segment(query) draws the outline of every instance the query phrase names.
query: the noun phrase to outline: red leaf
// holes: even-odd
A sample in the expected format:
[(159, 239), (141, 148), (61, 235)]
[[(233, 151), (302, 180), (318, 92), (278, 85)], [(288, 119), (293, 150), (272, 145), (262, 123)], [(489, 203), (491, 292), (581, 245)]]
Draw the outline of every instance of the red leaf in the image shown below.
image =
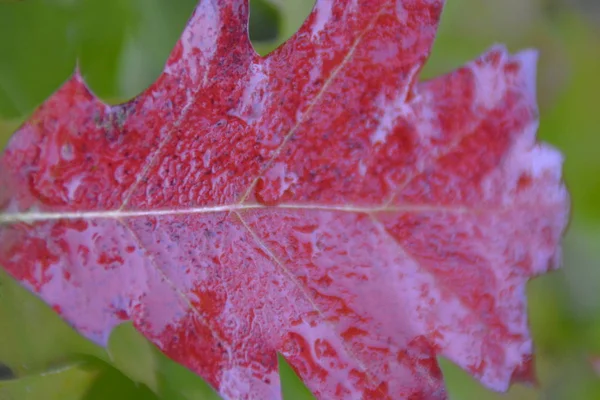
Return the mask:
[(3, 188), (0, 262), (12, 275), (54, 307), (84, 335), (103, 345), (113, 327), (126, 319), (170, 357), (196, 372), (217, 388), (225, 398), (279, 399), (276, 351), (283, 354), (318, 398), (440, 399), (446, 396), (436, 356), (447, 356), (492, 389), (505, 390), (511, 381), (532, 376), (532, 347), (525, 310), (525, 283), (529, 278), (558, 266), (560, 240), (568, 218), (568, 195), (561, 181), (561, 155), (547, 145), (536, 143), (535, 53), (529, 50), (512, 57), (500, 46), (448, 76), (418, 84), (418, 73), (428, 56), (442, 8), (442, 0), (351, 1), (320, 0), (299, 32), (267, 58), (255, 55), (247, 36), (247, 2), (243, 0), (202, 0), (158, 81), (133, 102), (109, 107), (93, 97), (77, 74), (50, 98), (14, 136), (1, 159)]

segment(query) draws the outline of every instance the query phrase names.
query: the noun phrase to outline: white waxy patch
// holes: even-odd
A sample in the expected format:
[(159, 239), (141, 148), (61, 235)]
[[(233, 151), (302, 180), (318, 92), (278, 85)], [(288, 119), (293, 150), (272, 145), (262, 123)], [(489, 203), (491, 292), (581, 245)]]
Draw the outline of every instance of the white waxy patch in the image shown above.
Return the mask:
[[(316, 324), (311, 324), (304, 320), (299, 324), (293, 328), (294, 333), (298, 334), (309, 344), (308, 348), (311, 359), (329, 373), (328, 379), (337, 383), (342, 383), (350, 388), (353, 397), (346, 398), (358, 400), (362, 398), (361, 392), (348, 377), (352, 377), (352, 369), (356, 367), (357, 360), (349, 352), (341, 338), (328, 323), (320, 322)], [(320, 342), (328, 344), (334, 351), (337, 356), (337, 362), (336, 369), (327, 364), (331, 360), (325, 356), (318, 356), (316, 347)], [(284, 356), (289, 356), (283, 351)]]
[(311, 36), (313, 40), (317, 40), (325, 28), (326, 24), (330, 21), (332, 14), (333, 1), (318, 1), (314, 10), (315, 16), (314, 23), (311, 30)]
[(404, 0), (397, 0), (396, 3), (396, 16), (399, 21), (404, 24), (408, 19), (408, 13), (404, 6)]
[(61, 150), (61, 158), (66, 161), (71, 161), (75, 158), (73, 146), (69, 143), (66, 143), (62, 145)]
[(298, 177), (295, 173), (287, 171), (286, 164), (279, 162), (274, 164), (271, 168), (265, 175), (266, 178), (273, 181), (279, 181), (279, 196), (282, 196), (290, 187), (298, 182)]
[(6, 205), (3, 211), (3, 213), (8, 214), (15, 214), (19, 213), (19, 201), (14, 197), (9, 200), (8, 205)]
[(239, 118), (249, 125), (254, 123), (260, 118), (265, 107), (268, 97), (264, 95), (266, 93), (269, 79), (267, 70), (269, 64), (261, 63), (253, 63), (249, 68), (249, 72), (247, 80), (244, 86), (245, 88), (237, 109), (231, 110), (228, 114)]
[(379, 123), (374, 133), (370, 137), (371, 145), (384, 144), (389, 134), (391, 134), (395, 125), (396, 119), (403, 116), (407, 117), (414, 114), (414, 100), (408, 101), (409, 93), (417, 76), (420, 67), (417, 65), (410, 69), (402, 79), (403, 83), (402, 88), (396, 96), (391, 101), (386, 99), (385, 95), (381, 93), (375, 102), (380, 111)]
[[(232, 399), (230, 400), (245, 398), (247, 393), (251, 393), (256, 394), (256, 398), (269, 399), (276, 399), (281, 397), (281, 388), (279, 375), (277, 371), (272, 371), (268, 373), (263, 372), (262, 379), (257, 377), (258, 374), (250, 368), (240, 365), (236, 365), (224, 370), (221, 378), (220, 391), (224, 399)], [(266, 380), (271, 383), (265, 383)]]
[(561, 172), (563, 161), (563, 156), (558, 150), (546, 144), (539, 144), (531, 150), (530, 158), (532, 161), (531, 170), (533, 177), (538, 178), (546, 173), (550, 173), (557, 180), (561, 178)]
[(498, 73), (498, 68), (496, 66), (485, 63), (481, 65), (472, 64), (471, 68), (475, 81), (475, 100), (476, 104), (480, 105), (487, 109), (490, 109), (496, 106), (502, 99), (506, 92), (506, 81), (503, 75)]
[(388, 101), (382, 93), (377, 100), (377, 104), (380, 111), (379, 122), (377, 127), (370, 137), (371, 145), (385, 144), (388, 136), (392, 133), (394, 128), (396, 119), (401, 116), (405, 115), (411, 111), (405, 101), (406, 97), (405, 93), (400, 93), (400, 95), (391, 101)]
[(375, 131), (371, 134), (370, 139), (371, 145), (384, 144), (386, 141), (387, 137), (391, 132), (393, 128), (394, 124), (393, 123), (396, 115), (396, 111), (393, 103), (389, 102), (385, 99), (385, 97), (382, 93), (377, 100), (378, 108), (380, 109), (381, 115), (379, 118), (379, 123)]
[(67, 190), (68, 201), (71, 201), (75, 199), (75, 195), (77, 190), (81, 185), (84, 179), (85, 175), (84, 174), (80, 174), (76, 176), (75, 176), (64, 185)]
[[(534, 121), (524, 128), (513, 145), (511, 150), (507, 155), (501, 167), (486, 177), (481, 184), (482, 193), (485, 193), (485, 201), (494, 201), (497, 197), (504, 206), (509, 207), (517, 202), (521, 204), (533, 204), (542, 205), (562, 204), (568, 195), (563, 185), (558, 191), (555, 185), (561, 181), (563, 158), (562, 154), (551, 146), (543, 143), (535, 143), (535, 135), (538, 128), (538, 122)], [(522, 178), (529, 178), (539, 182), (546, 180), (552, 184), (545, 186), (537, 185), (535, 190), (519, 190), (519, 183)]]
[(367, 171), (367, 167), (364, 162), (363, 160), (360, 160), (358, 164), (358, 171), (360, 175), (364, 177), (365, 176)]
[[(185, 63), (186, 69), (192, 79), (197, 79), (198, 72), (197, 63), (192, 55), (195, 49), (200, 50), (202, 56), (205, 60), (203, 64), (208, 65), (216, 52), (217, 44), (218, 32), (221, 26), (221, 21), (219, 7), (216, 0), (207, 0), (201, 2), (195, 15), (188, 25), (182, 36), (181, 41), (183, 56), (177, 63)], [(176, 74), (180, 73), (180, 69), (171, 64), (165, 66), (164, 72), (168, 74)], [(205, 85), (207, 77), (205, 72), (203, 79)]]
[(535, 103), (537, 95), (537, 65), (539, 56), (538, 51), (531, 49), (519, 52), (511, 58), (518, 60), (521, 65), (521, 75), (523, 78), (522, 86), (525, 93), (531, 102)]
[[(419, 127), (418, 132), (420, 139), (424, 140), (424, 145), (431, 147), (431, 140), (439, 138), (442, 129), (439, 125), (439, 120), (437, 115), (432, 107), (428, 105), (425, 105), (419, 109)], [(426, 102), (423, 104), (431, 104), (431, 102)]]
[(311, 70), (309, 71), (309, 75), (310, 81), (311, 83), (321, 79), (322, 77), (322, 60), (318, 59), (319, 60), (315, 60), (312, 64)]
[(211, 155), (211, 150), (209, 149), (204, 153), (203, 158), (203, 162), (204, 168), (208, 169), (210, 167)]

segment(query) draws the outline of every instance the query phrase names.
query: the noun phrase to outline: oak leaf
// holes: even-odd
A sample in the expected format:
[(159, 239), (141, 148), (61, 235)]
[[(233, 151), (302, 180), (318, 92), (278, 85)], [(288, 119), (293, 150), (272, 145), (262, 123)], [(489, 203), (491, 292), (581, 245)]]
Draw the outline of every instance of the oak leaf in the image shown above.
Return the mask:
[(528, 50), (513, 56), (497, 45), (475, 61), (441, 78), (419, 84), (418, 75), (430, 52), (443, 5), (442, 0), (320, 0), (300, 30), (282, 46), (264, 58), (254, 52), (247, 34), (248, 3), (244, 0), (202, 0), (156, 83), (127, 104), (108, 106), (92, 95), (77, 72), (15, 133), (1, 158), (0, 263), (20, 282), (45, 300), (83, 335), (103, 345), (115, 325), (128, 320), (169, 357), (196, 372), (228, 399), (279, 399), (277, 352), (283, 354), (317, 398), (438, 399), (447, 397), (436, 357), (445, 355), (492, 389), (505, 390), (511, 382), (533, 376), (532, 343), (527, 325), (525, 287), (528, 279), (558, 266), (560, 240), (568, 218), (568, 195), (561, 181), (561, 154), (536, 140), (535, 51)]

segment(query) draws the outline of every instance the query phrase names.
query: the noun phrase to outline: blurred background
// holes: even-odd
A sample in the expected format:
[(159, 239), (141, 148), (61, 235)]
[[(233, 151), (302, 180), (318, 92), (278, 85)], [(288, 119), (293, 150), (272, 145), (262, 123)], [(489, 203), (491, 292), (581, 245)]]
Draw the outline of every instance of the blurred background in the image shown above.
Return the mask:
[[(532, 47), (540, 50), (538, 94), (541, 111), (540, 138), (558, 147), (566, 157), (565, 178), (572, 194), (573, 214), (570, 229), (565, 239), (563, 270), (533, 280), (529, 285), (529, 313), (537, 353), (538, 387), (514, 386), (507, 395), (492, 394), (451, 363), (441, 360), (451, 399), (600, 399), (600, 0), (448, 0), (437, 40), (422, 79), (446, 73), (481, 54), (494, 43), (506, 43), (511, 51)], [(0, 148), (17, 126), (74, 71), (76, 59), (90, 88), (106, 102), (117, 103), (134, 97), (155, 80), (194, 7), (197, 0), (0, 0)], [(101, 349), (80, 337), (41, 302), (0, 272), (0, 399), (181, 399), (216, 398), (199, 378), (164, 357), (127, 324), (119, 327), (112, 335), (108, 349)], [(251, 34), (252, 43), (261, 54), (267, 54), (297, 30), (315, 2), (307, 0), (251, 0)], [(296, 389), (293, 374), (283, 371), (284, 385), (297, 399), (309, 398)]]

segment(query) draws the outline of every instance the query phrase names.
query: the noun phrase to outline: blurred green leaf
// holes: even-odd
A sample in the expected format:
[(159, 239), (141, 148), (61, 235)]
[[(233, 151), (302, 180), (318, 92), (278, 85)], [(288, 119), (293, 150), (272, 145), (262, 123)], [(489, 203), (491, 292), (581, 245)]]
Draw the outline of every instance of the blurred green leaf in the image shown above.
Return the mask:
[(119, 98), (115, 101), (130, 99), (143, 91), (157, 79), (162, 71), (168, 57), (180, 36), (198, 1), (194, 0), (129, 0), (136, 11), (138, 21), (134, 32), (129, 32), (124, 39), (124, 45), (119, 56), (119, 69), (120, 73), (117, 79)]
[(112, 333), (109, 340), (108, 349), (110, 356), (111, 364), (135, 382), (141, 382), (147, 386), (162, 399), (177, 400), (193, 399), (220, 400), (220, 398), (212, 388), (197, 375), (167, 357), (137, 331), (131, 322), (118, 326)]
[(557, 29), (561, 32), (570, 63), (571, 73), (569, 83), (553, 109), (544, 116), (541, 127), (544, 137), (556, 145), (564, 152), (566, 159), (564, 167), (565, 177), (573, 198), (574, 224), (586, 228), (600, 223), (600, 158), (597, 151), (600, 146), (600, 114), (598, 110), (597, 101), (600, 85), (600, 27), (585, 23), (580, 15), (564, 11), (555, 16)]
[(12, 133), (16, 130), (20, 123), (21, 122), (16, 120), (10, 121), (0, 119), (0, 151), (3, 150), (9, 139)]
[[(101, 367), (97, 377), (88, 387), (83, 400), (104, 400), (108, 399), (115, 400), (127, 400), (131, 399), (142, 400), (158, 400), (158, 397), (146, 385), (137, 383), (131, 380), (119, 370), (99, 360), (95, 360)], [(62, 400), (59, 397), (55, 400)]]
[(77, 59), (82, 74), (93, 92), (106, 101), (114, 103), (129, 99), (140, 93), (158, 77), (168, 56), (191, 14), (196, 0), (28, 0), (19, 2), (0, 5), (0, 74), (0, 117), (13, 118), (28, 114), (61, 85), (74, 72)]
[(490, 400), (500, 400), (504, 399), (517, 400), (533, 399), (536, 398), (536, 390), (532, 388), (520, 385), (514, 386), (510, 389), (508, 393), (498, 393), (490, 391), (484, 387), (465, 371), (449, 361), (440, 357), (439, 360), (449, 394), (450, 400), (479, 400), (483, 399)]
[(215, 392), (213, 388), (197, 375), (181, 365), (168, 358), (157, 350), (157, 366), (158, 392), (162, 399), (187, 400), (195, 399), (210, 400), (221, 400), (221, 397)]
[(553, 105), (558, 94), (564, 89), (569, 75), (567, 53), (562, 38), (546, 12), (545, 0), (504, 0), (500, 2), (487, 0), (453, 0), (446, 3), (431, 56), (422, 73), (422, 79), (427, 79), (447, 73), (476, 58), (497, 42), (504, 44), (513, 52), (529, 48), (536, 48), (541, 55), (538, 70), (538, 98), (543, 110)]
[[(298, 0), (294, 1), (286, 0), (256, 0), (251, 2), (251, 7), (254, 3), (258, 13), (259, 7), (264, 8), (269, 4), (278, 11), (276, 18), (271, 12), (271, 23), (276, 24), (277, 30), (277, 36), (268, 40), (256, 40), (252, 43), (259, 54), (265, 55), (276, 48), (292, 36), (302, 24), (310, 13), (315, 3), (315, 0)], [(263, 20), (266, 20), (266, 13)], [(266, 5), (259, 5), (263, 3)]]
[(83, 400), (88, 388), (101, 372), (99, 369), (84, 365), (78, 363), (61, 367), (43, 373), (27, 376), (16, 380), (0, 381), (0, 399), (5, 400)]
[(104, 350), (100, 348), (78, 334), (68, 325), (42, 301), (30, 293), (6, 274), (4, 270), (0, 269), (0, 361), (12, 369), (18, 377), (41, 372), (51, 368), (54, 363), (65, 362), (75, 355), (82, 354), (89, 354), (102, 358), (106, 357)]
[(265, 0), (270, 2), (274, 5), (279, 8), (281, 15), (281, 29), (278, 40), (278, 44), (282, 43), (293, 35), (300, 27), (309, 15), (315, 4), (315, 0), (298, 0), (294, 1), (284, 0)]
[(124, 50), (126, 37), (135, 35), (141, 22), (136, 4), (132, 1), (114, 0), (77, 0), (72, 8), (75, 16), (70, 33), (76, 45), (76, 54), (79, 68), (87, 84), (94, 92), (98, 96), (104, 99), (115, 99), (121, 96), (118, 85), (119, 65), (120, 57)]
[(279, 369), (282, 389), (283, 400), (310, 400), (315, 398), (306, 387), (292, 368), (281, 354), (278, 354)]
[(65, 2), (37, 0), (29, 0), (21, 2), (14, 2), (0, 5), (0, 86), (0, 117), (16, 117), (28, 113), (52, 93), (74, 70), (75, 63), (76, 43), (73, 37), (74, 29), (74, 11)]
[(265, 0), (250, 0), (250, 9), (249, 32), (250, 38), (253, 42), (270, 41), (276, 39), (279, 33), (281, 22), (281, 17), (278, 9), (272, 4)]
[(156, 350), (154, 346), (137, 331), (136, 331), (131, 322), (119, 325), (115, 328), (110, 335), (107, 349), (111, 365), (118, 369), (134, 381), (143, 383), (156, 392), (158, 391), (158, 385), (156, 376), (157, 362), (155, 355)]

